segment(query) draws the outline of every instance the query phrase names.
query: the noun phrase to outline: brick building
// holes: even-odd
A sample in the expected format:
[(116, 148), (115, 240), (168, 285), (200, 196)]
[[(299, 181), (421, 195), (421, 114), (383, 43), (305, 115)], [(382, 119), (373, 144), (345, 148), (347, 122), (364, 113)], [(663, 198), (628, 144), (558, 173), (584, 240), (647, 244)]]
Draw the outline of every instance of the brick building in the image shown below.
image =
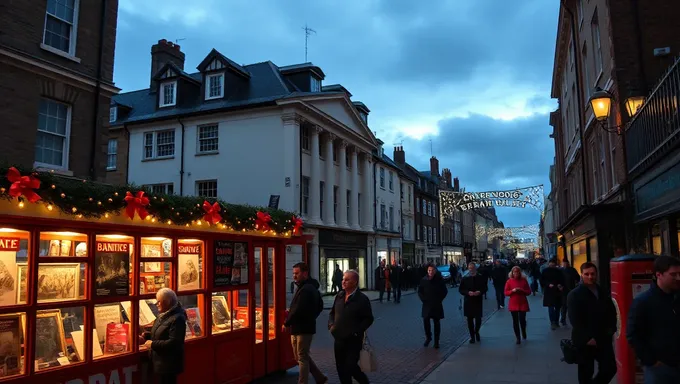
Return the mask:
[[(568, 257), (576, 267), (587, 260), (599, 264), (606, 285), (609, 274), (607, 261), (616, 254), (624, 253), (630, 241), (630, 195), (627, 182), (626, 161), (626, 143), (622, 133), (631, 116), (626, 110), (627, 101), (647, 94), (656, 80), (670, 64), (670, 57), (655, 52), (655, 48), (670, 47), (670, 51), (677, 52), (680, 37), (677, 26), (671, 24), (672, 16), (680, 13), (680, 3), (656, 1), (646, 2), (631, 0), (610, 1), (602, 0), (561, 0), (552, 84), (552, 97), (559, 100), (559, 108), (549, 116), (555, 147), (555, 177), (551, 194), (554, 206), (554, 223), (559, 240), (558, 257)], [(603, 124), (595, 118), (589, 100), (598, 87), (612, 95), (609, 117)]]
[(107, 163), (107, 121), (111, 96), (119, 91), (113, 84), (113, 74), (118, 5), (118, 0), (81, 0), (49, 1), (6, 1), (0, 2), (0, 117), (3, 123), (0, 147), (4, 160), (22, 166), (53, 170), (62, 174), (104, 180)]

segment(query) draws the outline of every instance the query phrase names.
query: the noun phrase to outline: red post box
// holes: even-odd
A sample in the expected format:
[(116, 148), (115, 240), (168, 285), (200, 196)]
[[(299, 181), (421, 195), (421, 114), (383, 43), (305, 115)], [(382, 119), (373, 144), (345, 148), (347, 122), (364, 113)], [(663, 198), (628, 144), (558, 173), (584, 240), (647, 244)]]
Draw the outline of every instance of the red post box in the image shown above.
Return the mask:
[(656, 256), (650, 255), (627, 255), (610, 260), (612, 298), (617, 312), (617, 332), (615, 336), (615, 345), (617, 368), (617, 378), (618, 384), (631, 384), (644, 383), (642, 370), (626, 338), (626, 331), (628, 312), (635, 297), (649, 288), (653, 282), (653, 264)]

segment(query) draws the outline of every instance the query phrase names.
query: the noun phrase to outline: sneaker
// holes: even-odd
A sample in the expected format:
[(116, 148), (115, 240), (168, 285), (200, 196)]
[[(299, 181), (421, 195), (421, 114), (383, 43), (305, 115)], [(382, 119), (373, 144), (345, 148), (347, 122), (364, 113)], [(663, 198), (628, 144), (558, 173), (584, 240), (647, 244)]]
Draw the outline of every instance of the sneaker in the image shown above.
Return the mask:
[(504, 309), (504, 306), (502, 305), (501, 304), (500, 309)]

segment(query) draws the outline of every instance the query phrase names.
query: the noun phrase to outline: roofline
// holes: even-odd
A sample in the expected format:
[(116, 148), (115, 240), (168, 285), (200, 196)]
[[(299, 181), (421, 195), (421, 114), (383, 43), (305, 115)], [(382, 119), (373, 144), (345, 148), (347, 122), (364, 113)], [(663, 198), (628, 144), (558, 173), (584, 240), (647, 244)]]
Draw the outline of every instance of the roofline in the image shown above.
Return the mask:
[(560, 1), (556, 38), (555, 47), (553, 68), (551, 90), (551, 98), (559, 98), (560, 94), (558, 90), (560, 81), (558, 74), (558, 70), (561, 65), (563, 43), (569, 39), (564, 35), (565, 29), (565, 24), (568, 20), (564, 12), (565, 5)]
[(310, 71), (319, 76), (322, 80), (326, 78), (325, 74), (321, 68), (317, 66), (310, 62), (305, 62), (307, 63), (294, 64), (286, 66), (277, 66), (279, 70), (283, 74), (290, 74), (299, 72)]

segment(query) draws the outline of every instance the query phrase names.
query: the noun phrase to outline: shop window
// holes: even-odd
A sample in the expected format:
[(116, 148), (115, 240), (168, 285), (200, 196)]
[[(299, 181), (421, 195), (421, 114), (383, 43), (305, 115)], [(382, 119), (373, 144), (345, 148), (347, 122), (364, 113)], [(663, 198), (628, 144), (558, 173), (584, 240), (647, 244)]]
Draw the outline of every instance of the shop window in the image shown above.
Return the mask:
[(95, 334), (96, 340), (99, 347), (93, 350), (93, 358), (96, 359), (130, 352), (131, 339), (132, 325), (130, 321), (134, 316), (128, 302), (117, 302), (113, 303), (99, 304), (94, 306), (94, 318)]
[(0, 321), (2, 344), (3, 363), (0, 372), (0, 379), (3, 379), (23, 374), (25, 370), (24, 357), (25, 349), (22, 347), (26, 339), (25, 331), (26, 313), (12, 313), (10, 314), (4, 314), (0, 315)]
[(168, 238), (162, 237), (142, 237), (141, 240), (141, 248), (140, 257), (143, 258), (166, 257), (172, 257), (172, 240)]
[[(38, 267), (37, 296), (38, 303), (60, 302), (85, 299), (87, 275), (87, 263), (69, 263), (41, 262)], [(20, 280), (27, 280), (23, 276), (19, 276)], [(23, 270), (20, 274), (24, 275)]]
[(212, 334), (218, 334), (232, 331), (233, 315), (232, 296), (231, 292), (215, 292), (212, 296), (211, 302)]
[(20, 231), (9, 228), (0, 228), (0, 271), (4, 276), (0, 283), (0, 306), (8, 306), (27, 303), (28, 252), (29, 236), (29, 232), (25, 231)]
[(275, 319), (275, 298), (277, 294), (275, 279), (273, 271), (275, 270), (274, 265), (275, 261), (275, 249), (270, 247), (268, 249), (268, 268), (267, 281), (268, 291), (267, 295), (268, 299), (268, 340), (273, 340), (276, 338)]
[(132, 291), (131, 287), (132, 283), (132, 263), (134, 252), (133, 237), (122, 235), (97, 235), (96, 240), (94, 260), (95, 278), (93, 290), (93, 296), (99, 298), (104, 298), (129, 296)]
[(178, 291), (189, 291), (203, 288), (203, 268), (204, 242), (200, 240), (188, 239), (179, 239), (177, 249), (177, 279)]
[(40, 232), (40, 246), (39, 255), (42, 257), (88, 257), (87, 235), (73, 232)]
[(41, 310), (37, 312), (35, 332), (35, 369), (38, 371), (66, 365), (81, 363), (86, 360), (84, 344), (84, 319), (85, 307), (81, 307)]
[(203, 295), (187, 295), (185, 296), (179, 296), (178, 300), (180, 304), (185, 310), (187, 315), (185, 340), (195, 339), (205, 335), (203, 319), (202, 314), (205, 313)]
[(143, 295), (146, 294), (152, 294), (157, 292), (163, 288), (171, 288), (171, 262), (140, 262), (139, 293)]
[(651, 233), (652, 247), (652, 251), (654, 255), (661, 255), (662, 253), (662, 242), (660, 226), (659, 224), (654, 224), (652, 227)]

